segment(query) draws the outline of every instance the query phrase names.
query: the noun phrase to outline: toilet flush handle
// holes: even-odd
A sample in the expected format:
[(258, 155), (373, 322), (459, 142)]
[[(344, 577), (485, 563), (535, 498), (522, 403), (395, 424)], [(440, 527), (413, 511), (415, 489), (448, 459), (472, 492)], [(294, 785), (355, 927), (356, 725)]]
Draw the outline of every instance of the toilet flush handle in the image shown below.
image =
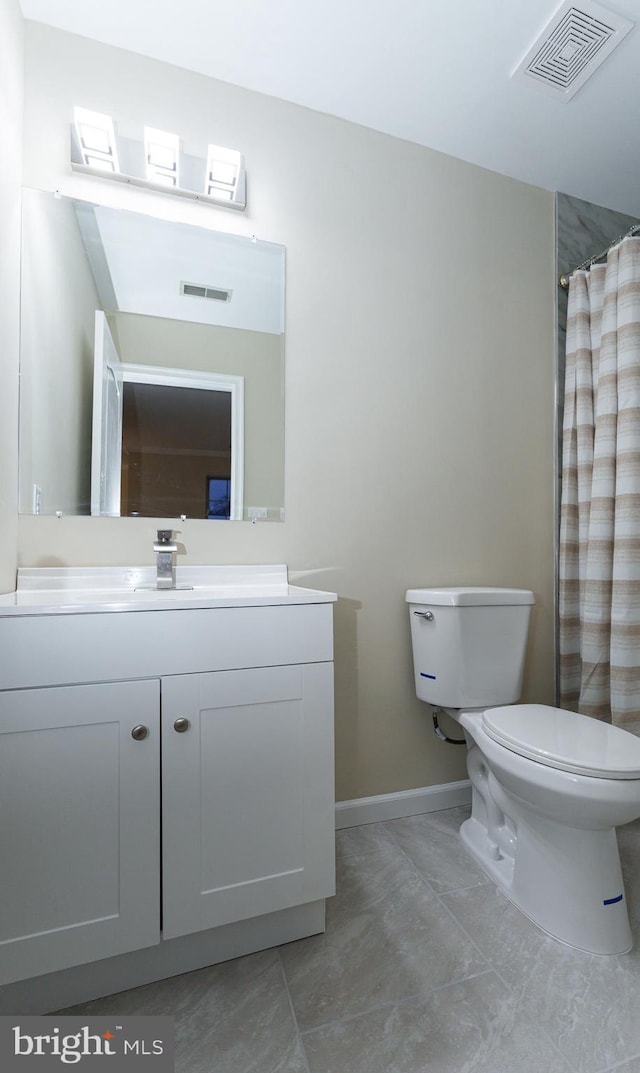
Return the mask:
[(434, 621), (434, 616), (433, 612), (429, 611), (414, 611), (414, 615), (421, 617), (427, 621)]

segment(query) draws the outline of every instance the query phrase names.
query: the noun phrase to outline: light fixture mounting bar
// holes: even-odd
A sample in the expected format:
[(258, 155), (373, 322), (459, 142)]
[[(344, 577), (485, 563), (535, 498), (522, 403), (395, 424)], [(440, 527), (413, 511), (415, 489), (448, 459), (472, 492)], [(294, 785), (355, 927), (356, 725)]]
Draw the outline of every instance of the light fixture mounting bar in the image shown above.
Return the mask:
[(242, 211), (246, 210), (246, 173), (242, 153), (216, 145), (209, 145), (207, 159), (187, 155), (181, 150), (179, 136), (151, 127), (144, 127), (144, 141), (119, 136), (112, 117), (76, 107), (71, 127), (71, 144), (70, 157), (71, 169), (76, 172), (210, 205)]

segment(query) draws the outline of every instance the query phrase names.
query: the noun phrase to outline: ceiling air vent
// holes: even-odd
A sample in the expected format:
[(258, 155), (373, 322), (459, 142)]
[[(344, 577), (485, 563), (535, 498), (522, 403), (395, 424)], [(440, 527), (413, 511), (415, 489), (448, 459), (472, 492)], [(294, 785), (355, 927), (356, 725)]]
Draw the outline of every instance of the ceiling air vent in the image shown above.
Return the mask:
[(180, 284), (180, 294), (183, 295), (209, 299), (212, 300), (226, 302), (230, 301), (232, 294), (232, 290), (212, 287), (210, 286), (193, 284), (182, 281)]
[(589, 1), (588, 3), (565, 3), (559, 9), (513, 73), (513, 78), (531, 80), (541, 88), (555, 97), (570, 100), (632, 28), (634, 24), (597, 3)]

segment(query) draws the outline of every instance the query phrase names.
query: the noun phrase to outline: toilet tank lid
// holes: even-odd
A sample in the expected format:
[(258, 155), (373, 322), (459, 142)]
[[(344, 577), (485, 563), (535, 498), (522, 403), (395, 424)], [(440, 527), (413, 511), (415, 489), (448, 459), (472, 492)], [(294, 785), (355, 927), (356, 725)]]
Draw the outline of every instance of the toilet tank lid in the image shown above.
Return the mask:
[(413, 604), (428, 605), (473, 606), (524, 605), (535, 603), (533, 592), (529, 590), (521, 589), (486, 587), (462, 586), (458, 587), (447, 587), (412, 589), (406, 591), (406, 601)]

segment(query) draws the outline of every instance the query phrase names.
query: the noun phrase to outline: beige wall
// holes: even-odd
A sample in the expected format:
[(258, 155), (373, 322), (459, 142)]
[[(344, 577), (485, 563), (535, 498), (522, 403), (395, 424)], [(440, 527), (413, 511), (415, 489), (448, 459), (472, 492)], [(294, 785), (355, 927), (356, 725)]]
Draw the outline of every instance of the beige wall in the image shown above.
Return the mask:
[[(333, 118), (37, 25), (29, 25), (27, 36), (25, 180), (136, 207), (144, 193), (68, 174), (68, 125), (74, 103), (109, 112), (119, 119), (182, 132), (188, 151), (202, 151), (208, 140), (243, 148), (247, 162), (249, 205), (246, 215), (171, 202), (171, 211), (187, 220), (286, 244), (287, 254), (285, 525), (188, 521), (181, 528), (188, 562), (287, 562), (296, 581), (336, 591), (336, 706), (337, 798), (345, 799), (440, 783), (464, 776), (464, 755), (433, 737), (427, 711), (414, 697), (405, 591), (408, 586), (465, 583), (531, 587), (537, 595), (525, 694), (530, 701), (552, 701), (553, 567), (552, 507), (554, 280), (553, 195), (434, 152)], [(19, 551), (22, 564), (151, 563), (152, 522), (142, 519), (30, 518), (20, 519)]]
[(2, 133), (2, 165), (0, 169), (0, 483), (0, 592), (12, 591), (15, 586), (17, 546), (17, 463), (20, 230), (21, 162), (22, 150), (23, 44), (23, 23), (17, 0), (0, 0), (0, 129)]
[(41, 513), (90, 513), (91, 431), (95, 313), (100, 305), (72, 203), (25, 188), (23, 196), (23, 232), (25, 239), (22, 265), (23, 301), (21, 336), (20, 475), (20, 510), (30, 514), (33, 509), (33, 484), (39, 485)]

